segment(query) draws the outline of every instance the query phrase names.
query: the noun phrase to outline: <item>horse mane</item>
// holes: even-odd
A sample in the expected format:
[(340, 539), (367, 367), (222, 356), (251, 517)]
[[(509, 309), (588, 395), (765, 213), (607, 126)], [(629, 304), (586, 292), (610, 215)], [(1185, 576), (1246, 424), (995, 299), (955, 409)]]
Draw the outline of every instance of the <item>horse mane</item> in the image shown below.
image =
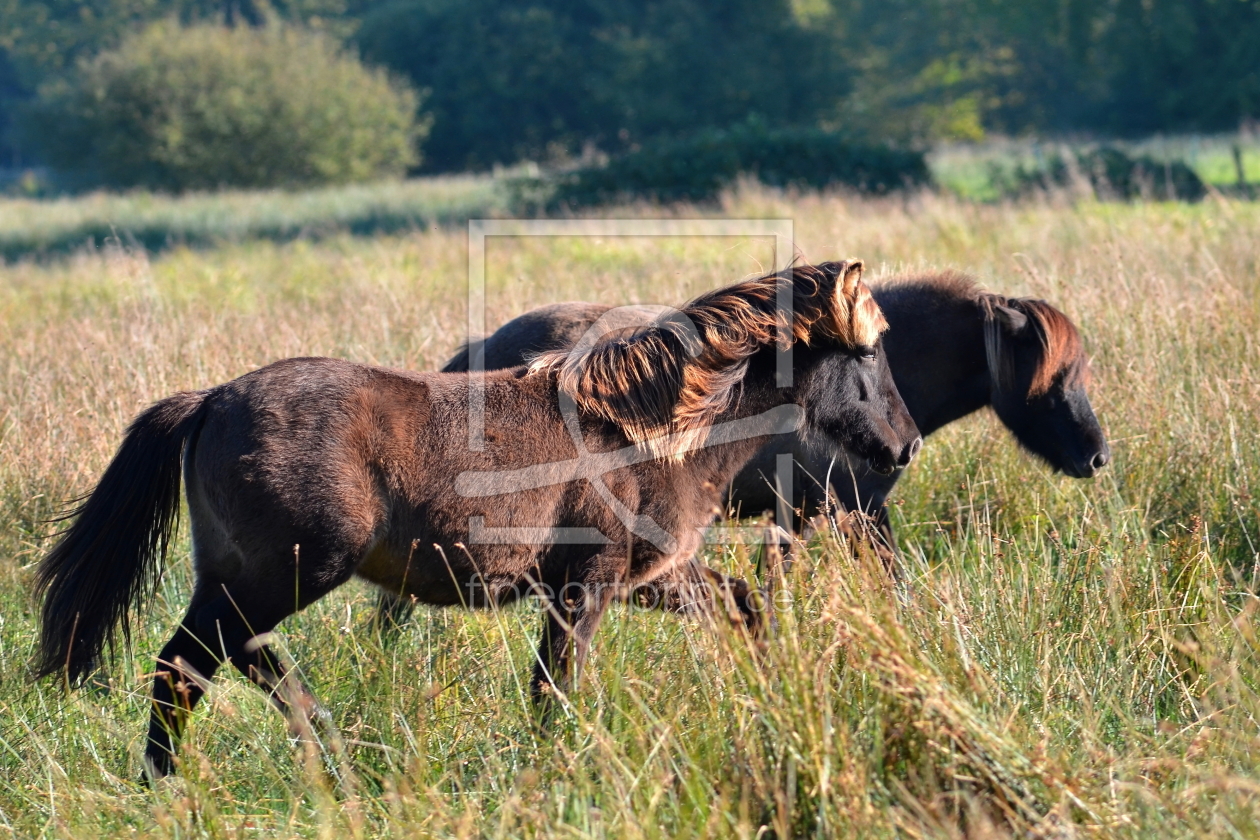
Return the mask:
[(967, 273), (953, 269), (945, 269), (901, 274), (881, 278), (871, 282), (877, 292), (901, 291), (912, 294), (922, 292), (935, 296), (966, 301), (973, 301), (981, 291), (976, 279)]
[(471, 366), (471, 357), (473, 345), (485, 343), (483, 338), (468, 339), (461, 343), (452, 357), (441, 367), (440, 372), (467, 372)]
[(1086, 385), (1088, 377), (1087, 359), (1079, 331), (1065, 314), (1044, 300), (1029, 298), (1011, 298), (982, 292), (977, 299), (985, 318), (984, 335), (987, 360), (994, 387), (1001, 389), (1009, 388), (1013, 380), (1013, 359), (1006, 347), (1004, 331), (995, 310), (1001, 306), (1016, 309), (1028, 317), (1030, 325), (1036, 332), (1043, 349), (1027, 395), (1030, 399), (1045, 394), (1061, 375), (1067, 389)]
[[(542, 353), (529, 368), (529, 374), (555, 373), (559, 389), (573, 400), (580, 411), (616, 423), (630, 439), (658, 456), (679, 460), (703, 441), (714, 418), (728, 407), (754, 353), (777, 342), (784, 351), (796, 341), (807, 344), (820, 335), (850, 347), (873, 345), (888, 325), (861, 277), (861, 261), (793, 266), (785, 271), (746, 280), (709, 292), (647, 326), (588, 347)], [(779, 301), (790, 295), (792, 305), (789, 323)]]

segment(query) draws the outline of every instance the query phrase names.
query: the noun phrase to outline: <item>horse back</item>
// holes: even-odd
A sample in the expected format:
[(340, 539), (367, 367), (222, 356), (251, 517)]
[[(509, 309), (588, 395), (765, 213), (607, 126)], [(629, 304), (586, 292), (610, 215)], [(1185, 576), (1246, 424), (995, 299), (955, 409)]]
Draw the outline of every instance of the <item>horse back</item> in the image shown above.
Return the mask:
[[(592, 547), (493, 537), (548, 526), (593, 527), (607, 534), (618, 530), (610, 511), (591, 503), (589, 484), (579, 480), (534, 481), (488, 493), (461, 491), (461, 475), (505, 476), (575, 459), (578, 450), (560, 414), (551, 378), (510, 371), (485, 374), (484, 445), (477, 452), (469, 443), (469, 376), (445, 374), (414, 374), (326, 359), (293, 359), (273, 364), (213, 390), (200, 434), (189, 451), (186, 472), (194, 532), (217, 535), (218, 548), (202, 547), (219, 565), (201, 559), (198, 569), (268, 586), (292, 586), (292, 575), (338, 581), (356, 573), (386, 588), (404, 591), (433, 604), (466, 602), (465, 582), (474, 578), (517, 585), (525, 574), (563, 574), (563, 566), (592, 552)], [(623, 467), (604, 477), (611, 491), (632, 509), (640, 504), (637, 470)], [(608, 440), (603, 424), (585, 422), (583, 442), (595, 451), (626, 445), (624, 439)], [(477, 527), (492, 536), (478, 540)]]

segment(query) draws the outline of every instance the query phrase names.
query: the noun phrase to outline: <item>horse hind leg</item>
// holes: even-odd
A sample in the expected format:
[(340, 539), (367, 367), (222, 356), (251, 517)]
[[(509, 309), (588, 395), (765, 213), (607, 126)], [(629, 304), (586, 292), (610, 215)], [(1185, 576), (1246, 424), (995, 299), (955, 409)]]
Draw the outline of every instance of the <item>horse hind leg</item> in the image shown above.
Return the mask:
[(239, 571), (240, 559), (223, 536), (212, 515), (190, 481), (188, 494), (193, 561), (197, 582), (187, 611), (176, 631), (158, 655), (153, 680), (151, 714), (145, 753), (145, 778), (151, 781), (173, 773), (175, 754), (189, 715), (206, 691), (222, 661), (217, 638), (199, 626), (198, 618), (202, 610), (221, 595), (220, 580), (233, 578)]
[(204, 632), (212, 632), (220, 642), (224, 659), (269, 695), (273, 703), (285, 716), (289, 723), (291, 734), (296, 738), (307, 741), (316, 740), (312, 725), (323, 713), (311, 691), (288, 669), (269, 642), (272, 630), (285, 618), (297, 611), (286, 604), (290, 599), (271, 600), (250, 595), (245, 590), (224, 588), (222, 596), (204, 607), (197, 616), (197, 625)]
[(222, 664), (229, 663), (267, 693), (274, 704), (286, 715), (292, 737), (305, 742), (318, 742), (315, 724), (326, 716), (308, 688), (286, 668), (267, 638), (278, 623), (296, 611), (291, 598), (259, 598), (246, 587), (219, 585), (216, 593), (211, 586), (195, 600), (184, 621), (159, 658), (159, 671), (155, 679), (149, 738), (145, 756), (146, 772), (150, 778), (159, 778), (173, 771), (176, 751), (188, 715), (209, 686), (210, 679)]
[(410, 596), (387, 591), (380, 591), (371, 623), (385, 644), (392, 644), (396, 639), (414, 611), (415, 601)]
[(294, 585), (282, 583), (293, 564), (276, 558), (270, 564), (243, 564), (245, 571), (265, 571), (262, 575), (241, 574), (229, 584), (214, 580), (208, 573), (214, 568), (225, 568), (226, 558), (202, 556), (199, 568), (207, 573), (199, 582), (193, 602), (181, 627), (163, 650), (154, 687), (154, 702), (145, 761), (149, 778), (157, 778), (172, 772), (179, 739), (188, 714), (204, 693), (215, 671), (224, 663), (229, 663), (263, 690), (287, 718), (292, 736), (309, 743), (319, 741), (315, 725), (327, 719), (312, 693), (285, 665), (268, 641), (268, 636), (281, 621), (318, 599), (348, 579), (352, 562), (320, 564), (326, 572), (342, 568), (342, 573), (302, 576), (295, 593)]
[(308, 691), (293, 687), (279, 658), (265, 642), (266, 635), (285, 617), (282, 611), (260, 611), (247, 601), (242, 605), (238, 592), (218, 583), (207, 583), (199, 586), (181, 625), (159, 655), (153, 686), (153, 697), (145, 764), (146, 774), (151, 778), (159, 778), (173, 771), (175, 757), (188, 717), (207, 690), (217, 670), (229, 662), (267, 692), (291, 721), (291, 728), (301, 730), (305, 728), (295, 724), (294, 698), (304, 710), (314, 707)]
[(215, 650), (214, 640), (203, 635), (198, 631), (197, 617), (201, 610), (214, 597), (200, 587), (195, 593), (188, 610), (175, 633), (159, 654), (154, 674), (150, 720), (145, 753), (145, 778), (150, 781), (169, 775), (174, 769), (174, 757), (188, 717), (205, 692), (220, 664), (220, 659)]

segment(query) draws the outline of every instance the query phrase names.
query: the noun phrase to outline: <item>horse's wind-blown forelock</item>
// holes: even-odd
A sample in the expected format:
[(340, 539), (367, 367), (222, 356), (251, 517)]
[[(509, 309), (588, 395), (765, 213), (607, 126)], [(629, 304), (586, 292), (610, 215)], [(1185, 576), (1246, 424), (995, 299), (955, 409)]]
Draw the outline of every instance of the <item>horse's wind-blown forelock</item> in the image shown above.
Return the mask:
[[(801, 266), (741, 282), (699, 296), (680, 310), (626, 336), (617, 337), (591, 347), (542, 354), (530, 367), (531, 374), (554, 372), (559, 389), (573, 399), (579, 410), (616, 423), (632, 441), (644, 446), (658, 457), (682, 458), (703, 440), (714, 417), (729, 406), (752, 355), (777, 341), (784, 350), (796, 340), (807, 344), (820, 334), (851, 348), (874, 344), (888, 324), (861, 278), (862, 264), (857, 261)], [(791, 313), (780, 306), (781, 294), (791, 300)]]
[(1082, 340), (1078, 330), (1066, 315), (1045, 301), (1031, 298), (1009, 298), (994, 294), (982, 293), (977, 297), (985, 316), (984, 337), (987, 360), (994, 387), (1002, 391), (1012, 386), (1014, 360), (1003, 335), (1003, 327), (995, 311), (1002, 306), (1016, 309), (1027, 316), (1041, 343), (1042, 353), (1026, 396), (1034, 398), (1046, 393), (1060, 376), (1068, 389), (1088, 385), (1088, 365)]

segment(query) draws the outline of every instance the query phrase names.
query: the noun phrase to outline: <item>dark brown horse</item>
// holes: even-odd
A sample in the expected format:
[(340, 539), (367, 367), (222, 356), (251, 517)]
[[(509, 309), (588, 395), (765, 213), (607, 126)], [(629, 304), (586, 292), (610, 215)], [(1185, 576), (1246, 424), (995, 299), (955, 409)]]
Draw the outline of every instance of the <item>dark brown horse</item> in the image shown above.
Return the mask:
[[(953, 271), (895, 277), (874, 285), (873, 292), (891, 327), (883, 343), (899, 390), (923, 435), (990, 405), (1022, 446), (1054, 469), (1079, 478), (1089, 478), (1109, 462), (1109, 450), (1086, 393), (1088, 365), (1078, 330), (1062, 312), (1042, 300), (1005, 297), (981, 291), (970, 277)], [(782, 523), (784, 507), (775, 487), (791, 486), (797, 512), (793, 528), (837, 503), (842, 512), (861, 512), (874, 519), (887, 561), (895, 551), (885, 503), (902, 470), (884, 473), (871, 469), (862, 459), (839, 456), (799, 432), (775, 436), (732, 481), (729, 498), (731, 507), (746, 514), (774, 510)], [(517, 317), (485, 339), (461, 348), (443, 370), (467, 370), (471, 353), (480, 354), (484, 368), (509, 367), (542, 352), (571, 346), (598, 324), (597, 333), (630, 328), (652, 317), (658, 308), (639, 306), (613, 308), (596, 303), (570, 302), (541, 307)], [(790, 482), (774, 483), (777, 459), (791, 453), (796, 470)]]
[[(136, 417), (98, 486), (75, 513), (77, 518), (40, 565), (38, 579), (45, 596), (36, 672), (82, 682), (151, 587), (175, 527), (182, 474), (190, 513), (196, 583), (185, 619), (159, 656), (146, 758), (150, 777), (170, 772), (183, 722), (219, 666), (227, 661), (271, 694), (301, 734), (316, 704), (273, 652), (266, 636), (281, 621), (355, 576), (429, 604), (484, 606), (536, 594), (546, 607), (532, 690), (539, 702), (572, 686), (607, 601), (623, 588), (648, 582), (689, 561), (731, 478), (772, 433), (801, 426), (888, 471), (908, 464), (920, 441), (879, 348), (886, 323), (860, 277), (860, 263), (830, 263), (750, 280), (703, 295), (674, 315), (617, 341), (536, 359), (533, 365), (476, 377), (465, 374), (415, 374), (326, 359), (286, 359), (214, 388), (165, 398)], [(785, 350), (791, 350), (791, 385), (778, 387)]]

